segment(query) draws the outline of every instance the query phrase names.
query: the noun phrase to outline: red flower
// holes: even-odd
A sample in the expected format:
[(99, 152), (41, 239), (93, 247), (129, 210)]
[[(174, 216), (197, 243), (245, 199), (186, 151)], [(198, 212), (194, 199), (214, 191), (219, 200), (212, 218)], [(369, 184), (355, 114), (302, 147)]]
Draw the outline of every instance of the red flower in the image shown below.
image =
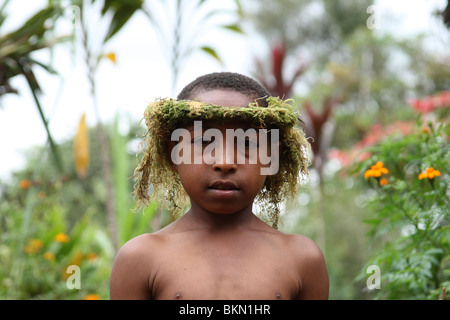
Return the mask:
[(441, 93), (423, 98), (424, 99), (412, 99), (408, 101), (408, 104), (416, 110), (416, 111), (425, 113), (433, 111), (437, 108), (450, 107), (450, 91), (443, 91)]

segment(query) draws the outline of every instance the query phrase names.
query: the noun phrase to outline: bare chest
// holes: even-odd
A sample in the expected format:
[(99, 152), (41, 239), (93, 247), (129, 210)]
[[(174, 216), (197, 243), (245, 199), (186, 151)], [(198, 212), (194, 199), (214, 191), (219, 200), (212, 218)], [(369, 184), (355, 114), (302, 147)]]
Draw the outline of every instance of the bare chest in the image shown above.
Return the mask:
[(159, 262), (159, 266), (151, 281), (151, 290), (153, 299), (253, 299), (257, 300), (262, 299), (268, 300), (273, 299), (292, 299), (297, 295), (300, 288), (299, 278), (291, 259), (276, 250), (251, 246), (220, 246), (209, 245), (196, 247), (186, 246), (182, 249), (174, 251), (168, 250)]

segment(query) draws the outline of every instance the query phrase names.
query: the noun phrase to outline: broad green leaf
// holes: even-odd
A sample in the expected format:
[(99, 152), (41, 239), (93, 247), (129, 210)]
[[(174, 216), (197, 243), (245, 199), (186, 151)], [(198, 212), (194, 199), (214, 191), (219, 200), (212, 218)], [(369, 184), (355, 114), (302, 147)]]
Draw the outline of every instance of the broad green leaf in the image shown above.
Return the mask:
[(226, 25), (223, 25), (222, 28), (235, 32), (243, 34), (244, 33), (240, 26), (237, 24), (230, 24)]
[(216, 51), (212, 48), (208, 46), (203, 46), (199, 49), (211, 56), (215, 59), (221, 64), (223, 64), (223, 63), (221, 59), (218, 55)]

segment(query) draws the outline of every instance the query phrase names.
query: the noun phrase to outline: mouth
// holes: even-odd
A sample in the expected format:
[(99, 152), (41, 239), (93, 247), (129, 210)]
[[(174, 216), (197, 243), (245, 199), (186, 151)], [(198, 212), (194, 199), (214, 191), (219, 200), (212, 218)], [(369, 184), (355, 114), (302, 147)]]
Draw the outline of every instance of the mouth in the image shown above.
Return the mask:
[(227, 191), (232, 191), (239, 190), (239, 189), (233, 182), (229, 181), (215, 181), (215, 182), (211, 184), (208, 188), (209, 189)]

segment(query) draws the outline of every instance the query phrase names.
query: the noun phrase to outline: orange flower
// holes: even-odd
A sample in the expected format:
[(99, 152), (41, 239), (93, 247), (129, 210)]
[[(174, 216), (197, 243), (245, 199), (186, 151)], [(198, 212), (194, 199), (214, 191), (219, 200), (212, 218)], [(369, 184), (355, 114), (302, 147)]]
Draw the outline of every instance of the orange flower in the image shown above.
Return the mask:
[(92, 252), (88, 254), (86, 258), (87, 258), (87, 260), (91, 261), (95, 261), (97, 258), (97, 254), (93, 252)]
[(368, 179), (368, 178), (372, 177), (379, 178), (383, 175), (381, 174), (385, 174), (389, 173), (389, 171), (386, 167), (385, 169), (384, 166), (383, 162), (379, 161), (374, 165), (372, 165), (370, 169), (369, 169), (364, 173), (364, 177)]
[(83, 300), (100, 300), (100, 296), (97, 294), (89, 294), (85, 296)]
[(41, 250), (43, 246), (43, 242), (39, 239), (31, 239), (28, 244), (24, 247), (24, 251), (27, 253), (35, 253)]
[(420, 180), (425, 179), (430, 179), (430, 180), (435, 178), (436, 177), (441, 175), (441, 172), (437, 170), (436, 171), (433, 167), (429, 167), (423, 172), (422, 172), (418, 175), (418, 179)]
[(389, 183), (387, 179), (385, 178), (381, 178), (379, 181), (380, 186), (384, 186), (388, 184)]
[(30, 180), (26, 179), (22, 179), (19, 183), (19, 185), (20, 189), (25, 190), (23, 189), (28, 189), (32, 184)]
[(45, 252), (44, 255), (44, 259), (49, 260), (47, 261), (51, 261), (55, 260), (55, 255), (53, 253), (49, 252)]
[(54, 240), (58, 242), (65, 243), (69, 241), (69, 236), (64, 233), (61, 232), (56, 235), (55, 234)]

